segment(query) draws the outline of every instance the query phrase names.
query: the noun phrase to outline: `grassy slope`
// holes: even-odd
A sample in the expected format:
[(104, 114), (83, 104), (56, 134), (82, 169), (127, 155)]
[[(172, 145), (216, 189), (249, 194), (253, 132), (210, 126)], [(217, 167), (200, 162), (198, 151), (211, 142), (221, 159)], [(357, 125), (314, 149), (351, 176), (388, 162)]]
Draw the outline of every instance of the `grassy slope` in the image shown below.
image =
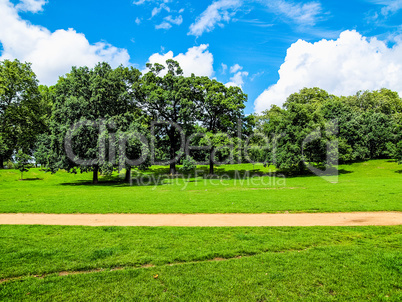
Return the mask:
[[(288, 300), (354, 300), (399, 301), (402, 297), (401, 287), (402, 281), (402, 226), (392, 227), (336, 227), (288, 228), (169, 228), (101, 227), (0, 226), (0, 241), (2, 253), (0, 259), (0, 279), (18, 276), (23, 278), (0, 283), (0, 300), (118, 300), (127, 299), (131, 300), (234, 301), (261, 301), (273, 299)], [(119, 271), (106, 271), (64, 276), (60, 276), (55, 272), (107, 268), (122, 267)], [(208, 261), (217, 257), (232, 258), (225, 261)], [(28, 274), (51, 274), (39, 279)], [(141, 268), (143, 264), (155, 264), (155, 267)]]
[[(284, 179), (266, 176), (245, 179), (241, 185), (241, 180), (229, 179), (211, 181), (200, 178), (165, 180), (162, 185), (132, 186), (117, 182), (106, 182), (107, 178), (103, 178), (104, 182), (96, 186), (90, 185), (91, 174), (83, 174), (73, 175), (62, 172), (52, 175), (33, 169), (24, 176), (32, 180), (18, 181), (19, 173), (14, 170), (0, 170), (0, 212), (86, 213), (255, 213), (285, 211), (306, 212), (329, 212), (402, 210), (401, 167), (394, 162), (383, 160), (375, 160), (368, 162), (339, 166), (341, 173), (337, 184), (330, 183), (316, 176), (292, 177)], [(222, 166), (219, 170), (224, 173), (234, 169), (244, 170), (252, 169), (252, 165), (242, 165)], [(255, 166), (265, 173), (269, 170), (261, 166)], [(154, 171), (165, 171), (156, 167)]]

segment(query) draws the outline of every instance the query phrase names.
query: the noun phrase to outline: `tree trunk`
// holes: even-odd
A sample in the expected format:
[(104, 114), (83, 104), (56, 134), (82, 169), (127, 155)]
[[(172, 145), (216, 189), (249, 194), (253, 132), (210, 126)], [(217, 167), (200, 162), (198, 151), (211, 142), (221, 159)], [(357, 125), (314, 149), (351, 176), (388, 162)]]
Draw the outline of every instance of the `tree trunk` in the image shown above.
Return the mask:
[(97, 165), (96, 164), (93, 168), (93, 184), (98, 184), (98, 178), (99, 166)]
[[(175, 146), (175, 141), (174, 130), (175, 129), (171, 130), (169, 135), (170, 145), (170, 160), (172, 160), (176, 157)], [(171, 175), (175, 175), (176, 173), (176, 163), (174, 162), (170, 164), (170, 173)]]
[(3, 155), (0, 155), (0, 169), (4, 169), (4, 164), (3, 163), (4, 159)]
[(299, 161), (298, 165), (298, 169), (299, 173), (303, 175), (305, 171), (305, 165), (303, 161)]
[(127, 182), (131, 182), (131, 167), (127, 167), (126, 169), (125, 180)]
[(209, 174), (212, 175), (214, 174), (214, 168), (213, 153), (213, 149), (212, 147), (210, 151), (209, 166)]
[(176, 173), (176, 164), (175, 163), (171, 163), (170, 166), (170, 173), (171, 175), (175, 175)]

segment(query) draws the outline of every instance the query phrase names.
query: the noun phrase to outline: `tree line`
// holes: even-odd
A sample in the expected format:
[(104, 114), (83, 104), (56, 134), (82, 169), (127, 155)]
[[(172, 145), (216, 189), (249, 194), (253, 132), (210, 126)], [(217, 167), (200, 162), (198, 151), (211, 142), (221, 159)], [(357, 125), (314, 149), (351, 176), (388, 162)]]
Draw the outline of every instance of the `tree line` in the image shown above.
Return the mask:
[[(305, 88), (289, 96), (284, 104), (283, 108), (273, 106), (257, 117), (256, 129), (267, 136), (276, 137), (275, 152), (262, 152), (258, 154), (260, 160), (275, 164), (278, 169), (292, 169), (302, 172), (305, 168), (304, 162), (320, 165), (333, 165), (332, 159), (336, 159), (340, 163), (347, 163), (375, 159), (388, 158), (402, 160), (402, 101), (397, 92), (384, 88), (377, 91), (359, 91), (354, 96), (340, 97), (330, 94), (321, 88)], [(308, 136), (312, 134), (313, 140), (307, 144), (303, 144)], [(331, 143), (337, 145), (331, 147)], [(333, 152), (336, 154), (327, 154)]]
[[(74, 67), (53, 86), (40, 85), (29, 63), (5, 60), (0, 63), (0, 167), (9, 160), (20, 160), (21, 172), (30, 157), (53, 173), (62, 168), (71, 173), (92, 171), (95, 184), (99, 173), (109, 173), (117, 168), (126, 170), (126, 179), (130, 178), (132, 166), (145, 169), (155, 162), (169, 163), (171, 174), (177, 174), (176, 163), (182, 163), (184, 167), (193, 167), (195, 162), (209, 165), (209, 172), (213, 175), (215, 162), (237, 158), (236, 162), (255, 161), (273, 164), (280, 169), (304, 172), (306, 162), (324, 166), (334, 164), (332, 158), (339, 158), (340, 162), (350, 162), (378, 158), (396, 158), (402, 162), (401, 126), (402, 122), (402, 101), (397, 93), (386, 89), (359, 92), (354, 96), (338, 97), (318, 88), (304, 88), (300, 92), (290, 95), (282, 108), (275, 106), (259, 115), (245, 115), (244, 111), (247, 95), (238, 87), (228, 87), (214, 79), (192, 75), (187, 78), (175, 60), (167, 60), (165, 65), (157, 64), (147, 64), (148, 72), (142, 74), (137, 68), (120, 66), (114, 69), (108, 63), (99, 63), (94, 68)], [(328, 148), (331, 143), (336, 144), (337, 148)], [(190, 154), (184, 146), (192, 146)], [(308, 136), (313, 137), (306, 143)]]

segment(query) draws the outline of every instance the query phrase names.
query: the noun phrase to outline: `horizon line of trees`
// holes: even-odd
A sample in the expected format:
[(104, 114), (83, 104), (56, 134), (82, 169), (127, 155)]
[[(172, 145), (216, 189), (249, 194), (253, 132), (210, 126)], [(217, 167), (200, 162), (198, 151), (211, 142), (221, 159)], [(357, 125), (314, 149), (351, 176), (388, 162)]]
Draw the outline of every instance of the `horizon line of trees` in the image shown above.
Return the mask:
[[(147, 65), (149, 71), (143, 75), (137, 68), (120, 66), (114, 69), (107, 63), (98, 63), (94, 68), (74, 67), (53, 86), (39, 85), (30, 63), (6, 60), (0, 62), (0, 169), (7, 160), (30, 157), (54, 173), (61, 168), (72, 173), (93, 171), (93, 183), (98, 182), (98, 172), (109, 173), (117, 167), (126, 169), (126, 180), (130, 179), (133, 165), (145, 170), (151, 163), (150, 154), (144, 151), (148, 148), (139, 136), (151, 141), (154, 156), (161, 161), (170, 161), (170, 173), (175, 174), (178, 161), (189, 167), (194, 161), (208, 163), (210, 175), (214, 173), (214, 158), (237, 158), (241, 161), (251, 160), (275, 165), (278, 169), (304, 172), (306, 163), (330, 167), (334, 163), (330, 158), (339, 158), (340, 163), (379, 158), (392, 158), (402, 162), (402, 100), (397, 93), (385, 88), (377, 91), (360, 91), (355, 96), (341, 97), (334, 96), (319, 88), (305, 88), (289, 96), (282, 108), (274, 106), (260, 114), (245, 115), (244, 110), (247, 97), (239, 87), (227, 87), (216, 80), (193, 75), (185, 77), (179, 64), (173, 60), (166, 60), (166, 66), (157, 63)], [(181, 141), (183, 133), (192, 145), (201, 147), (189, 156), (183, 152)], [(336, 142), (339, 147), (337, 153), (328, 157), (328, 142)], [(66, 137), (71, 143), (70, 150), (77, 159), (88, 159), (83, 161), (73, 159), (66, 152), (65, 143)], [(305, 138), (314, 132), (317, 136), (305, 146)], [(239, 119), (241, 123), (241, 137), (237, 136)], [(129, 159), (142, 158), (138, 165)], [(151, 127), (154, 131), (152, 138), (150, 131)]]

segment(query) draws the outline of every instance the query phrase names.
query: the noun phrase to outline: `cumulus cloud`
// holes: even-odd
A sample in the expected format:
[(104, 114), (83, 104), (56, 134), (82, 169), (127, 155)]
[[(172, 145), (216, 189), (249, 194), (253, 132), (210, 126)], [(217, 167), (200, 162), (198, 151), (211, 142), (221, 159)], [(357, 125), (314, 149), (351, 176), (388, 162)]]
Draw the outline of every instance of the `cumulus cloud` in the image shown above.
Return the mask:
[(229, 82), (224, 85), (228, 87), (232, 86), (236, 86), (241, 87), (244, 83), (244, 78), (248, 76), (250, 74), (246, 71), (240, 71), (244, 68), (238, 64), (236, 64), (230, 67), (230, 73), (234, 74), (233, 75), (230, 79), (230, 82)]
[(43, 6), (49, 1), (45, 0), (21, 0), (20, 3), (17, 4), (16, 7), (19, 11), (26, 11), (34, 13), (36, 13), (43, 10)]
[(375, 90), (384, 87), (397, 91), (402, 95), (402, 51), (402, 39), (397, 39), (395, 45), (390, 49), (385, 43), (374, 38), (367, 39), (355, 31), (343, 31), (337, 40), (324, 40), (314, 43), (299, 40), (288, 49), (285, 61), (281, 66), (279, 72), (280, 77), (277, 83), (265, 90), (255, 101), (255, 111), (260, 112), (269, 108), (273, 104), (281, 106), (289, 95), (305, 87), (319, 87), (334, 95), (351, 95), (360, 90)]
[[(176, 56), (170, 51), (164, 54), (160, 54), (156, 53), (150, 56), (148, 62), (153, 64), (157, 63), (165, 65), (166, 60), (172, 59), (178, 62), (183, 70), (185, 76), (189, 76), (193, 73), (198, 76), (206, 76), (210, 77), (213, 73), (213, 56), (208, 50), (209, 44), (201, 44), (200, 46), (196, 46), (189, 48), (185, 54), (181, 53)], [(142, 71), (146, 72), (147, 70)]]
[(246, 71), (242, 71), (244, 72), (238, 71), (240, 72), (236, 72), (230, 79), (230, 82), (229, 82), (224, 85), (228, 87), (233, 86), (237, 86), (241, 88), (244, 83), (244, 78), (248, 76), (250, 74)]
[(235, 10), (241, 6), (244, 0), (218, 0), (209, 5), (205, 11), (196, 19), (195, 23), (191, 24), (190, 27), (189, 35), (200, 36), (205, 32), (209, 32), (213, 30), (217, 24), (222, 25), (221, 21), (229, 22), (234, 15), (235, 14)]
[(33, 25), (26, 21), (21, 19), (18, 14), (18, 8), (6, 0), (0, 0), (0, 42), (3, 48), (0, 58), (0, 60), (17, 58), (22, 61), (31, 62), (33, 69), (41, 83), (49, 85), (55, 84), (60, 76), (70, 71), (71, 66), (93, 66), (100, 61), (107, 61), (114, 67), (121, 64), (128, 65), (129, 57), (127, 50), (117, 48), (105, 42), (100, 42), (93, 44), (89, 43), (84, 34), (77, 33), (74, 29), (50, 31), (44, 27)]

